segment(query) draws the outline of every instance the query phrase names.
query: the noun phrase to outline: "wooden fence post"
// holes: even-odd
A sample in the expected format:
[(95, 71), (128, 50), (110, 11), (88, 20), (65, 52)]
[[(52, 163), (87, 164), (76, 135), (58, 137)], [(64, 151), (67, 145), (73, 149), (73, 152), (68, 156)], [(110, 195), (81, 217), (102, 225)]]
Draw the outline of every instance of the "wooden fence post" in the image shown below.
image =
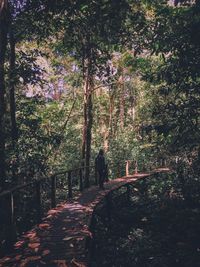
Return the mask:
[(129, 174), (129, 167), (130, 161), (128, 159), (126, 162), (126, 176), (130, 175)]
[(130, 186), (128, 183), (126, 187), (127, 187), (127, 202), (130, 203), (131, 197), (131, 193)]
[(146, 170), (145, 164), (145, 160), (143, 158), (141, 165), (141, 172), (145, 172)]
[(36, 200), (37, 216), (37, 223), (40, 223), (41, 221), (42, 214), (41, 205), (41, 181), (36, 181)]
[(167, 165), (167, 161), (168, 160), (164, 159), (164, 166), (162, 167), (166, 167)]
[(52, 176), (51, 179), (51, 208), (55, 208), (56, 206), (56, 176)]
[(82, 193), (83, 189), (83, 176), (82, 169), (80, 169), (79, 172), (79, 189)]
[(10, 249), (15, 241), (16, 241), (16, 232), (14, 216), (14, 199), (13, 194), (14, 193), (10, 192), (5, 200), (7, 199), (6, 208), (6, 221), (5, 219), (6, 226), (5, 224), (6, 230), (6, 244), (5, 244), (7, 249)]
[(108, 194), (107, 194), (105, 198), (106, 200), (106, 208), (108, 221), (110, 224), (111, 219), (111, 215), (112, 203), (111, 193), (110, 193)]
[(118, 162), (117, 165), (117, 176), (119, 179), (120, 175), (120, 162)]
[(163, 166), (163, 158), (160, 158), (160, 166), (158, 166), (162, 168)]
[(90, 186), (90, 166), (85, 166), (84, 173), (84, 186), (85, 188), (89, 188)]
[(135, 174), (139, 173), (138, 172), (138, 163), (136, 159), (135, 161)]
[(159, 167), (158, 160), (159, 159), (156, 159), (155, 164), (155, 168), (157, 169)]
[(68, 198), (72, 198), (72, 178), (71, 173), (73, 172), (69, 171), (68, 172)]
[(95, 185), (98, 185), (98, 173), (96, 163), (95, 166)]
[(109, 176), (109, 173), (108, 164), (106, 163), (105, 177), (105, 182), (108, 182), (109, 181), (109, 177), (108, 179)]

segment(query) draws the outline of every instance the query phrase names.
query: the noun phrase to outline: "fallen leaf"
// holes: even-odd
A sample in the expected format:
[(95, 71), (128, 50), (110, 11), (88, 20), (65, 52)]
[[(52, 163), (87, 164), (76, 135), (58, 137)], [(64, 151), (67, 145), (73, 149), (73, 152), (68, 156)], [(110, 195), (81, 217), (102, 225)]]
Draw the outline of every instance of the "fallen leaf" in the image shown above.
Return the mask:
[(91, 238), (93, 238), (93, 236), (91, 232), (87, 230), (82, 230), (81, 232), (85, 234)]
[(20, 265), (18, 266), (21, 267), (26, 267), (29, 262), (31, 262), (36, 261), (41, 259), (41, 256), (31, 256), (22, 261)]
[(46, 256), (46, 255), (50, 254), (50, 250), (45, 250), (42, 252), (42, 256)]
[(36, 233), (29, 233), (24, 236), (27, 237), (31, 239), (35, 237), (36, 237)]
[(25, 242), (26, 241), (19, 241), (13, 246), (16, 248), (18, 248), (22, 246)]
[(62, 239), (64, 240), (62, 241), (68, 241), (74, 238), (72, 237), (66, 237)]
[(143, 222), (147, 222), (149, 220), (145, 217), (140, 220)]
[(153, 260), (155, 258), (153, 257), (149, 257), (149, 260)]
[(78, 267), (86, 267), (86, 266), (83, 262), (79, 262), (74, 259), (70, 262), (73, 264)]
[(12, 258), (9, 257), (7, 257), (3, 259), (5, 260), (3, 261), (8, 261)]
[(20, 260), (22, 257), (22, 255), (17, 255), (15, 258), (16, 261)]
[(66, 261), (64, 260), (54, 260), (53, 262), (57, 264), (57, 267), (68, 267)]
[(50, 210), (50, 212), (49, 210), (47, 214), (49, 215), (53, 215), (59, 212), (57, 211), (59, 210)]
[(133, 188), (134, 191), (138, 192), (139, 190), (137, 188)]
[(40, 245), (40, 243), (29, 243), (28, 246), (29, 248), (34, 249), (38, 248)]
[(42, 261), (40, 261), (40, 264), (45, 265), (46, 265), (46, 262)]
[(45, 223), (41, 224), (39, 224), (39, 228), (42, 229), (47, 229), (51, 226), (49, 224)]

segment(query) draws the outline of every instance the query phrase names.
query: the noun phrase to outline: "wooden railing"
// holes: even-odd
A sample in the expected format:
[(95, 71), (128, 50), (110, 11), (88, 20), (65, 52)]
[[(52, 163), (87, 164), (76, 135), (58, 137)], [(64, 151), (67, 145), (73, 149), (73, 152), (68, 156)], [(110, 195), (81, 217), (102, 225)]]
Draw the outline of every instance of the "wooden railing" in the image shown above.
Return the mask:
[[(7, 252), (12, 245), (23, 232), (28, 230), (34, 225), (41, 222), (41, 220), (45, 212), (52, 208), (55, 208), (58, 203), (73, 197), (74, 193), (83, 191), (84, 187), (84, 172), (85, 168), (90, 168), (91, 176), (91, 185), (97, 185), (98, 182), (97, 172), (94, 165), (86, 167), (82, 167), (75, 169), (62, 171), (54, 174), (47, 178), (38, 179), (22, 185), (17, 186), (9, 190), (3, 191), (0, 195), (0, 257), (5, 249)], [(117, 164), (109, 164), (109, 167), (115, 167), (117, 171), (115, 176), (119, 177), (121, 174), (122, 162), (118, 162)], [(124, 168), (124, 160), (123, 162), (123, 170)]]
[[(98, 184), (97, 172), (94, 165), (70, 170), (64, 170), (58, 173), (56, 173), (47, 178), (38, 179), (26, 184), (17, 186), (9, 190), (0, 193), (0, 256), (4, 254), (4, 250), (8, 251), (12, 246), (12, 245), (23, 232), (29, 230), (34, 225), (41, 222), (41, 220), (45, 212), (52, 208), (55, 208), (58, 203), (73, 197), (74, 193), (83, 191), (84, 187), (84, 172), (85, 168), (90, 168), (91, 173), (90, 177), (92, 177), (91, 184), (96, 185)], [(138, 173), (138, 163), (134, 160), (127, 160), (109, 164), (109, 169), (116, 170), (112, 177), (120, 177), (125, 175), (129, 176), (129, 169), (132, 162), (134, 167), (134, 173)], [(64, 176), (64, 178), (60, 178)]]
[[(93, 210), (91, 221), (89, 228), (91, 233), (93, 237), (88, 240), (87, 246), (87, 250), (88, 254), (87, 256), (88, 266), (93, 266), (92, 261), (95, 260), (96, 262), (96, 256), (99, 252), (96, 243), (97, 239), (96, 234), (98, 225), (104, 225), (105, 229), (111, 230), (111, 228), (113, 232), (113, 225), (115, 224), (115, 220), (119, 218), (115, 215), (120, 213), (120, 202), (124, 206), (131, 205), (131, 201), (136, 207), (137, 200), (134, 204), (134, 197), (140, 195), (143, 199), (148, 199), (152, 201), (151, 197), (149, 197), (152, 191), (152, 190), (156, 190), (154, 185), (151, 190), (147, 190), (157, 181), (162, 181), (162, 187), (163, 183), (167, 183), (168, 179), (167, 178), (169, 174), (169, 170), (166, 169), (165, 162), (158, 162), (163, 165), (160, 165), (157, 167), (162, 167), (158, 172), (159, 168), (156, 170), (152, 170), (150, 173), (140, 177), (138, 180), (131, 180), (127, 179), (128, 183), (122, 184), (114, 188), (107, 193), (96, 205)], [(132, 163), (135, 164), (134, 160)], [(124, 218), (126, 221), (127, 224), (126, 218)], [(171, 174), (174, 172), (170, 172)], [(140, 185), (139, 187), (136, 185)]]

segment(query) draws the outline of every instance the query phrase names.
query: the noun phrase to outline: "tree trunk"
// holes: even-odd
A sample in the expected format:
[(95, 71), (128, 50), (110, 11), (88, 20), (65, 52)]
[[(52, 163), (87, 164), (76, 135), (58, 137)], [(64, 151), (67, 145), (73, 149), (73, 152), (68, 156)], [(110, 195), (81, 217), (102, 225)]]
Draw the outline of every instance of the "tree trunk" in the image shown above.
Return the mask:
[(16, 57), (15, 52), (15, 42), (13, 34), (12, 28), (10, 28), (9, 36), (10, 50), (10, 61), (9, 78), (9, 82), (10, 100), (10, 108), (11, 126), (11, 135), (12, 139), (13, 149), (15, 149), (18, 136), (18, 131), (16, 121), (16, 112), (15, 93), (15, 61)]
[(136, 106), (135, 96), (133, 95), (130, 96), (131, 110), (132, 123), (132, 127), (134, 130), (136, 114), (136, 110), (135, 106)]
[(90, 183), (90, 167), (89, 169), (91, 153), (91, 148), (92, 130), (93, 120), (92, 107), (93, 109), (92, 100), (93, 79), (93, 75), (91, 73), (91, 64), (90, 60), (87, 60), (85, 67), (84, 76), (85, 81), (84, 86), (84, 122), (83, 127), (82, 148), (82, 164), (84, 167), (84, 172), (85, 188), (89, 187)]
[(120, 103), (120, 127), (122, 131), (124, 128), (125, 111), (125, 106), (124, 91), (124, 79), (123, 74), (122, 74), (119, 79), (120, 91), (120, 101), (119, 99)]
[(86, 167), (85, 174), (85, 186), (86, 188), (90, 186), (90, 171), (89, 164), (90, 166), (91, 148), (92, 134), (93, 116), (93, 111), (92, 113), (93, 106), (92, 99), (91, 88), (93, 87), (91, 83), (90, 84), (90, 90), (87, 101), (87, 122), (86, 139), (85, 162)]
[(7, 32), (8, 30), (7, 25), (8, 25), (7, 21), (6, 10), (0, 10), (0, 188), (4, 190), (5, 184), (5, 174), (6, 176), (5, 168), (6, 170), (5, 163), (5, 110), (6, 112), (5, 103), (5, 65), (4, 67), (5, 62), (5, 58), (7, 43)]
[(112, 94), (109, 98), (110, 102), (109, 100), (110, 103), (108, 104), (110, 104), (109, 109), (109, 132), (112, 136), (113, 130), (113, 124), (112, 126), (113, 118), (114, 103), (114, 95), (112, 92)]
[(82, 166), (84, 169), (84, 173), (83, 171), (84, 177), (85, 179), (85, 165), (86, 167), (85, 158), (86, 144), (86, 140), (87, 124), (87, 92), (88, 88), (87, 90), (88, 84), (87, 79), (85, 80), (84, 89), (84, 96), (83, 117), (83, 124), (82, 141)]
[(15, 64), (16, 60), (15, 45), (15, 40), (12, 27), (12, 21), (10, 21), (9, 38), (10, 51), (9, 58), (9, 87), (10, 109), (11, 129), (11, 135), (13, 152), (15, 155), (15, 159), (12, 163), (12, 175), (14, 180), (14, 184), (18, 184), (17, 167), (18, 169), (19, 163), (19, 159), (17, 147), (18, 136), (18, 132), (16, 118), (16, 110), (15, 91), (15, 74), (16, 68)]
[(113, 118), (114, 102), (114, 95), (113, 90), (110, 90), (109, 95), (109, 118), (107, 131), (106, 131), (104, 139), (104, 147), (105, 151), (108, 151), (109, 146), (110, 142), (110, 140), (113, 136)]

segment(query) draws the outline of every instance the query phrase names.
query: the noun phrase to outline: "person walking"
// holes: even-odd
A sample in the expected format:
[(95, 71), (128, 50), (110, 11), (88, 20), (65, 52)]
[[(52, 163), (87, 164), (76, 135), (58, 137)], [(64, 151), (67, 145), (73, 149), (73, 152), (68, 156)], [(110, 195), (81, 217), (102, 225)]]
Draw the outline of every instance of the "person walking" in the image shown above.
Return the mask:
[(99, 187), (100, 189), (104, 189), (104, 184), (106, 173), (106, 164), (104, 154), (104, 150), (102, 149), (100, 149), (98, 154), (96, 158), (95, 159), (95, 166), (98, 173), (98, 176), (99, 180), (98, 178)]

